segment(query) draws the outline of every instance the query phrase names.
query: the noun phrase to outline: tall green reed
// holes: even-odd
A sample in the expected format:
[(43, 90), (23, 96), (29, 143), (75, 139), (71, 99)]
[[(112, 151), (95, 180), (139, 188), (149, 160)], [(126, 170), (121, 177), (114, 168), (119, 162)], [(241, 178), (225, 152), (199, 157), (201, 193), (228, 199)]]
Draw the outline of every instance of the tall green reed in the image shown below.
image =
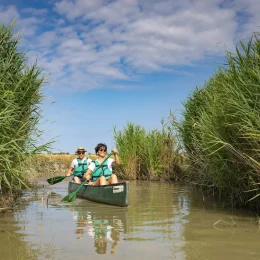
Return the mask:
[(257, 207), (260, 197), (260, 126), (260, 43), (259, 34), (255, 34), (247, 44), (241, 42), (235, 54), (227, 52), (227, 66), (220, 67), (216, 74), (209, 79), (201, 89), (196, 89), (184, 104), (183, 119), (178, 129), (183, 143), (190, 159), (190, 177), (193, 182), (218, 195), (223, 198), (228, 205), (240, 206), (249, 205), (247, 206)]
[(28, 160), (31, 156), (47, 149), (50, 144), (38, 145), (42, 132), (37, 128), (41, 115), (40, 104), (43, 98), (43, 94), (41, 92), (41, 88), (44, 83), (44, 79), (41, 75), (41, 71), (36, 64), (28, 67), (26, 54), (19, 49), (19, 43), (21, 39), (21, 35), (13, 33), (14, 22), (8, 26), (0, 25), (0, 127), (0, 190), (2, 194), (13, 191), (14, 189), (20, 189), (26, 185), (26, 179), (25, 172), (29, 170)]
[(177, 140), (173, 135), (170, 127), (162, 121), (162, 130), (157, 130), (147, 131), (139, 125), (135, 125), (132, 123), (127, 124), (122, 131), (118, 131), (114, 127), (114, 137), (115, 143), (120, 155), (121, 165), (120, 169), (123, 173), (124, 177), (131, 179), (144, 179), (155, 180), (159, 179), (166, 180), (173, 179), (175, 180), (181, 177), (179, 164), (181, 156), (179, 153)]

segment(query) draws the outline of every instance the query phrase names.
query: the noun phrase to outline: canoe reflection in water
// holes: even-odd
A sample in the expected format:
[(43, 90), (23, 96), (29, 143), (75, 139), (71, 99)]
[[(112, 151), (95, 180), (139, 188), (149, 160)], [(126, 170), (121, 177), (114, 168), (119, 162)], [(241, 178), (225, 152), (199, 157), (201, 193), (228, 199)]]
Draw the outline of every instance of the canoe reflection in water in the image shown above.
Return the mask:
[[(112, 206), (103, 205), (97, 204), (96, 205), (90, 204), (83, 208), (72, 209), (74, 217), (77, 223), (77, 225), (75, 233), (79, 235), (76, 239), (82, 239), (86, 232), (94, 241), (95, 251), (99, 254), (105, 254), (109, 252), (112, 254), (116, 254), (116, 249), (119, 243), (121, 236), (128, 233), (127, 216), (127, 208), (116, 208)], [(110, 251), (107, 249), (110, 248)], [(92, 207), (88, 206), (92, 205)]]

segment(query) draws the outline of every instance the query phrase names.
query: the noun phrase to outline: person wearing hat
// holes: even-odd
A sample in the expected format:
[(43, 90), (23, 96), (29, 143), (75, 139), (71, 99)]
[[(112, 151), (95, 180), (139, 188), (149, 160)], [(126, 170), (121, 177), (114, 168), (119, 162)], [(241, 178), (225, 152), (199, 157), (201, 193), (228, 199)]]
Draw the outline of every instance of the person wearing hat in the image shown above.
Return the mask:
[(92, 162), (89, 166), (88, 169), (84, 175), (84, 178), (91, 181), (87, 184), (97, 186), (101, 185), (105, 185), (118, 183), (118, 181), (117, 177), (112, 171), (112, 167), (115, 165), (120, 165), (120, 160), (117, 152), (115, 149), (111, 149), (114, 156), (114, 159), (110, 158), (109, 157), (105, 164), (101, 165), (104, 160), (105, 160), (107, 153), (107, 145), (103, 143), (99, 143), (95, 148), (97, 159), (93, 161)]
[(72, 172), (74, 176), (74, 182), (81, 184), (82, 181), (84, 181), (83, 176), (86, 171), (87, 171), (89, 166), (92, 161), (90, 158), (86, 158), (85, 154), (86, 150), (85, 151), (84, 147), (78, 147), (77, 151), (75, 152), (78, 156), (78, 158), (74, 159), (71, 164), (70, 168), (68, 170), (67, 176), (71, 176)]

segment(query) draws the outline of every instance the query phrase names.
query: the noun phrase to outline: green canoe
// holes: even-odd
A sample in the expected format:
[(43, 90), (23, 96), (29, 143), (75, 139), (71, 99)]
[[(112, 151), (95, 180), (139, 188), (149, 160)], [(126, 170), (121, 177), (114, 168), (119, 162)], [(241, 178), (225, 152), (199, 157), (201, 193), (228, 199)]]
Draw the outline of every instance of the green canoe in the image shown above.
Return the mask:
[[(107, 204), (124, 207), (128, 206), (128, 197), (129, 183), (127, 182), (120, 182), (122, 183), (118, 183), (109, 185), (98, 186), (84, 185), (77, 193), (77, 197), (80, 197), (92, 201)], [(71, 181), (69, 183), (68, 189), (69, 193), (76, 191), (80, 184), (75, 183)]]

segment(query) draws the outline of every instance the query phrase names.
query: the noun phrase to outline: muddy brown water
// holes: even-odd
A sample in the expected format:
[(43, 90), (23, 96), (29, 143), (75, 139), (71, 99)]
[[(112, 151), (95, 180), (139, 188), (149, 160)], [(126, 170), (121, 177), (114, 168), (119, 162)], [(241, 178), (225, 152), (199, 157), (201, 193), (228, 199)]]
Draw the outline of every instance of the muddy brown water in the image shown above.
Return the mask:
[(150, 182), (130, 182), (130, 190), (129, 207), (123, 208), (100, 204), (80, 199), (76, 199), (75, 203), (66, 203), (60, 201), (67, 193), (67, 182), (63, 182), (40, 190), (35, 194), (28, 192), (23, 196), (30, 202), (15, 211), (0, 216), (0, 259), (10, 260), (15, 259), (102, 259), (157, 259), (181, 259), (185, 260), (202, 259), (227, 259), (231, 260), (260, 259), (260, 227), (257, 216), (247, 211), (235, 211), (219, 209), (214, 204), (206, 206), (198, 201), (198, 197), (191, 192), (189, 187), (177, 184)]

